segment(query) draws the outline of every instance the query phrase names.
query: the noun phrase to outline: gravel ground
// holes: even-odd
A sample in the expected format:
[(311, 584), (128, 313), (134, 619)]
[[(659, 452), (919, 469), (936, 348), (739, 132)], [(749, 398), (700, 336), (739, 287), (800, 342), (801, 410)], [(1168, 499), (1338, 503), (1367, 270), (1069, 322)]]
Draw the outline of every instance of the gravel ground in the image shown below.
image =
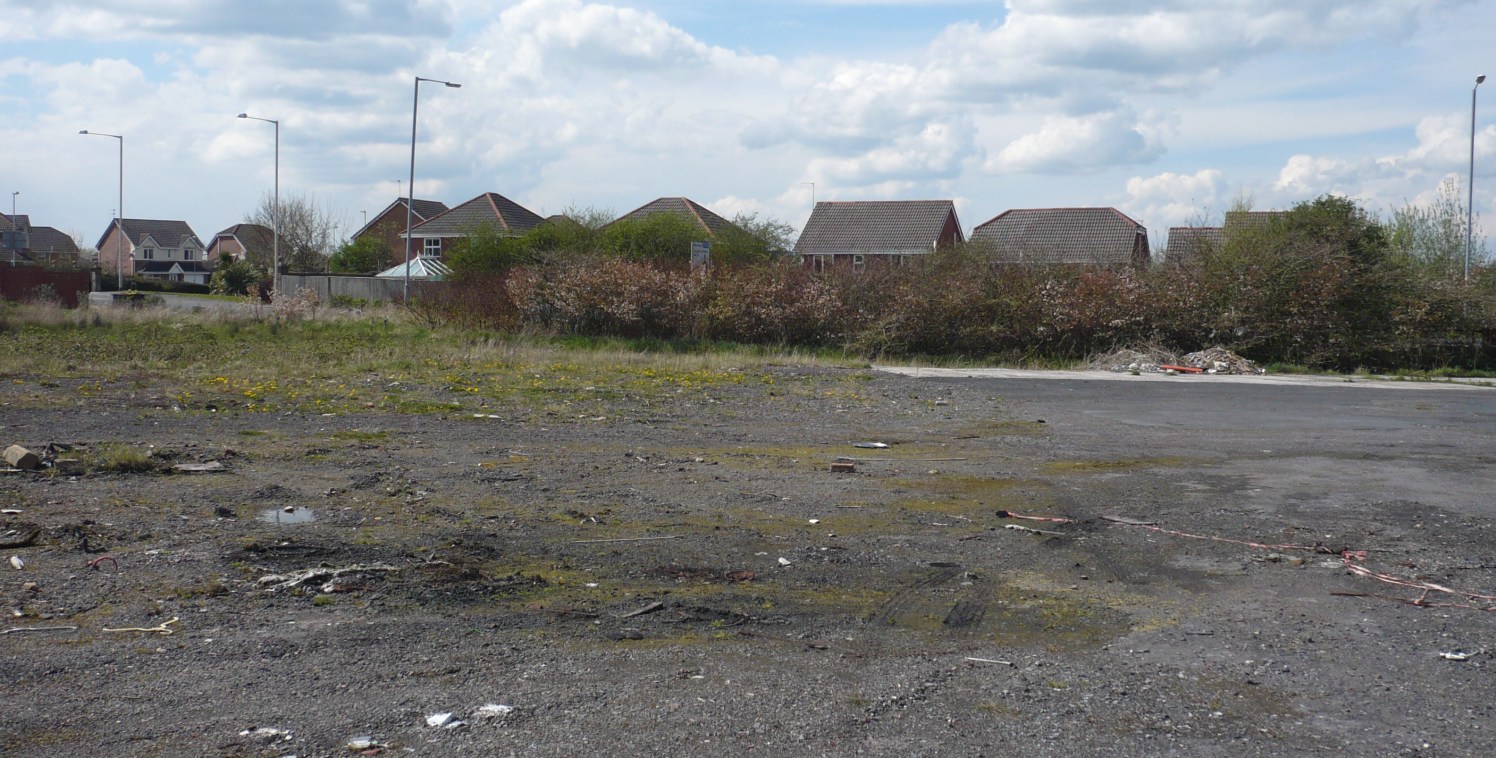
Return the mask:
[[(1164, 381), (906, 376), (882, 372), (777, 368), (774, 382), (748, 382), (645, 407), (621, 397), (597, 414), (545, 417), (497, 406), (485, 414), (271, 415), (168, 407), (146, 393), (108, 392), (80, 408), (66, 386), (28, 387), (25, 403), (0, 400), (0, 445), (122, 441), (153, 452), (154, 470), (140, 473), (0, 474), (0, 562), (3, 579), (0, 752), (7, 756), (662, 755), (1496, 755), (1493, 599), (1426, 589), (1429, 583), (1477, 595), (1496, 594), (1496, 540), (1490, 527), (1496, 481), (1496, 390), (1482, 387), (1361, 387), (1183, 378)], [(222, 461), (223, 473), (170, 473), (170, 464)], [(840, 456), (856, 470), (832, 472)]]

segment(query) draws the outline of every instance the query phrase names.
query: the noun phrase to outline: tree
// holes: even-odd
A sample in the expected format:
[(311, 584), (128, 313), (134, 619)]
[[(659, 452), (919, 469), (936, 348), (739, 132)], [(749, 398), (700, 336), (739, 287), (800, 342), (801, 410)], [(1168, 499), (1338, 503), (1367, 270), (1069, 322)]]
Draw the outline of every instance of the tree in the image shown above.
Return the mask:
[(283, 270), (303, 272), (320, 272), (326, 270), (329, 255), (334, 245), (338, 223), (330, 212), (322, 208), (313, 198), (303, 195), (281, 198), (279, 219), (277, 227), (274, 196), (269, 193), (262, 196), (259, 206), (244, 221), (278, 229), (280, 264)]
[(235, 259), (227, 252), (220, 257), (219, 265), (212, 275), (210, 282), (211, 291), (215, 294), (238, 295), (246, 295), (250, 286), (261, 283), (269, 278), (266, 270), (247, 259)]
[(474, 229), (465, 237), (458, 239), (446, 254), (446, 261), (459, 278), (481, 273), (494, 273), (506, 271), (516, 266), (532, 262), (536, 258), (529, 235), (518, 237), (504, 234), (486, 221)]
[[(1402, 256), (1424, 274), (1442, 278), (1462, 277), (1468, 237), (1467, 211), (1456, 180), (1450, 178), (1440, 183), (1437, 198), (1426, 208), (1409, 204), (1394, 210), (1386, 224), (1393, 252)], [(1483, 260), (1485, 244), (1484, 235), (1475, 235), (1472, 259)]]
[(392, 253), (386, 241), (373, 235), (369, 235), (348, 241), (333, 254), (329, 260), (330, 270), (335, 273), (360, 274), (373, 274), (383, 270), (390, 259)]
[(712, 257), (714, 262), (723, 265), (756, 263), (766, 261), (791, 249), (790, 236), (794, 230), (790, 225), (771, 218), (760, 219), (757, 213), (740, 213), (732, 221), (732, 226), (715, 236), (712, 242)]
[(684, 263), (690, 261), (691, 243), (707, 239), (707, 233), (686, 215), (675, 213), (657, 213), (641, 218), (622, 218), (600, 230), (601, 247), (606, 254), (636, 261), (670, 261)]

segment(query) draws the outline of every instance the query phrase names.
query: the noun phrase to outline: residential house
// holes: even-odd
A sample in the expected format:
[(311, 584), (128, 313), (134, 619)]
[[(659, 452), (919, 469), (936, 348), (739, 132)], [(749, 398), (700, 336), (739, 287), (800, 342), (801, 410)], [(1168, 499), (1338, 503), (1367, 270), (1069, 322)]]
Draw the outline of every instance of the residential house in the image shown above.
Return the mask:
[(947, 200), (925, 201), (818, 201), (793, 250), (802, 262), (820, 272), (833, 265), (845, 265), (859, 271), (871, 262), (901, 263), (911, 256), (928, 254), (940, 247), (962, 243), (964, 238), (953, 201)]
[(123, 219), (123, 235), (120, 220), (114, 220), (97, 243), (100, 269), (106, 273), (122, 269), (124, 275), (201, 284), (209, 283), (213, 268), (206, 256), (206, 250), (201, 241), (186, 222), (172, 220)]
[(1151, 258), (1146, 227), (1116, 209), (1107, 207), (1067, 208), (1016, 209), (1007, 211), (972, 229), (971, 242), (986, 247), (996, 260), (1013, 263), (1062, 264), (1114, 267), (1146, 268)]
[[(412, 257), (441, 258), (456, 241), (469, 236), (481, 226), (487, 225), (502, 236), (521, 236), (545, 222), (542, 217), (497, 193), (487, 192), (435, 216), (412, 228)], [(402, 230), (398, 249), (403, 263), (405, 234)]]
[(53, 227), (31, 225), (29, 216), (22, 214), (12, 216), (0, 213), (0, 263), (9, 263), (13, 265), (38, 264), (47, 265), (79, 263), (80, 250), (71, 236)]
[(1285, 212), (1279, 211), (1227, 211), (1223, 227), (1171, 227), (1165, 251), (1165, 262), (1176, 265), (1182, 264), (1194, 258), (1220, 249), (1230, 234), (1242, 230), (1263, 228), (1282, 218)]
[(703, 241), (733, 228), (732, 223), (704, 206), (688, 198), (682, 197), (661, 197), (621, 216), (612, 223), (625, 220), (642, 220), (658, 214), (673, 214), (683, 216), (700, 229), (703, 235)]
[[(407, 226), (407, 198), (401, 197), (377, 214), (362, 227), (351, 235), (351, 239), (361, 239), (367, 237), (373, 237), (385, 243), (391, 251), (391, 264), (402, 263), (405, 257), (404, 236)], [(413, 199), (409, 204), (409, 219), (412, 226), (423, 223), (448, 210), (448, 206), (442, 202), (433, 200)]]
[(246, 259), (262, 264), (267, 270), (272, 266), (275, 250), (275, 235), (273, 229), (264, 225), (249, 223), (240, 223), (227, 228), (215, 234), (206, 251), (207, 262), (216, 263), (226, 254), (236, 261)]

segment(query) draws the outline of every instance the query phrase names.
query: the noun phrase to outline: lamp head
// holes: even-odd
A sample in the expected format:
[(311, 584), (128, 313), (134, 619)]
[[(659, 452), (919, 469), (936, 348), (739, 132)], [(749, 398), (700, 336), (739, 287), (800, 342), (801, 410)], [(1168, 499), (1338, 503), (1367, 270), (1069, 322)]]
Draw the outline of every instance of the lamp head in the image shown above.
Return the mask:
[(446, 86), (450, 88), (460, 88), (462, 85), (459, 83), (449, 82), (445, 82)]
[(89, 131), (85, 129), (86, 130), (80, 130), (77, 134), (84, 135), (88, 135)]
[(244, 119), (248, 117), (247, 113), (241, 113), (237, 115), (237, 119), (238, 118)]
[(1484, 75), (1478, 75), (1476, 78), (1476, 86), (1484, 82), (1487, 76)]

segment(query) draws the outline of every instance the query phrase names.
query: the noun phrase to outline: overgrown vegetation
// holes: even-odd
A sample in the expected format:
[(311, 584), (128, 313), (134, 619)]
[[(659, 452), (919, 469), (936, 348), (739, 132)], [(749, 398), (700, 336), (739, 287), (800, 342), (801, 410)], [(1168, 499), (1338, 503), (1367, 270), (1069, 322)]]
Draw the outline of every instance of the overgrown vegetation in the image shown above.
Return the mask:
[(451, 323), (471, 328), (666, 339), (711, 339), (744, 343), (844, 349), (870, 357), (930, 357), (1049, 363), (1079, 359), (1123, 345), (1156, 344), (1182, 353), (1218, 344), (1261, 363), (1285, 363), (1340, 370), (1443, 367), (1492, 368), (1491, 334), (1496, 333), (1496, 270), (1486, 263), (1474, 267), (1469, 281), (1451, 264), (1464, 221), (1450, 229), (1458, 202), (1425, 211), (1407, 211), (1382, 224), (1350, 200), (1327, 195), (1227, 235), (1225, 243), (1182, 264), (1140, 271), (1064, 266), (1026, 266), (995, 262), (976, 247), (943, 249), (904, 266), (812, 273), (794, 261), (753, 253), (707, 272), (692, 271), (677, 257), (659, 252), (687, 245), (665, 220), (649, 226), (611, 226), (571, 237), (589, 255), (561, 255), (562, 243), (545, 254), (524, 238), (494, 239), (493, 266), (462, 265), (455, 285), (429, 293), (411, 307), (430, 324)]

